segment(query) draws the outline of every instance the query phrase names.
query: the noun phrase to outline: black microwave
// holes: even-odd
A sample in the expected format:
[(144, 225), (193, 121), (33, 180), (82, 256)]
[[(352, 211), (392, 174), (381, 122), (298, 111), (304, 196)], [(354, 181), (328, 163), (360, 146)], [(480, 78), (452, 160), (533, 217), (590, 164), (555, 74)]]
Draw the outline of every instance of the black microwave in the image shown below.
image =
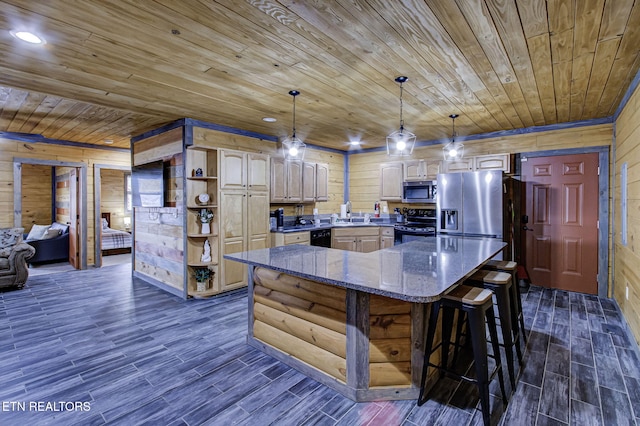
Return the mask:
[(434, 181), (407, 181), (403, 183), (403, 203), (435, 203), (437, 194), (437, 181), (433, 180)]

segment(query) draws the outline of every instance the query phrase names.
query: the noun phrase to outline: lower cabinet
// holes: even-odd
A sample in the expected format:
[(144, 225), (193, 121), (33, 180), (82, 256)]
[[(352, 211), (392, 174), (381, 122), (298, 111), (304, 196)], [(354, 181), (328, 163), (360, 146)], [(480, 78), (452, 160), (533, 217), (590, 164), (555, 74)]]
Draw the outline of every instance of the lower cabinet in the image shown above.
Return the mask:
[(301, 231), (300, 232), (282, 233), (271, 233), (271, 246), (275, 247), (296, 244), (306, 245), (310, 245), (310, 231)]
[(371, 227), (364, 227), (332, 228), (332, 248), (366, 253), (376, 251), (380, 249), (380, 241), (379, 226), (373, 226)]
[(392, 247), (394, 246), (394, 228), (386, 226), (384, 227), (380, 226), (380, 248), (382, 249)]
[[(221, 243), (222, 255), (235, 253), (243, 251), (267, 248), (269, 244), (269, 227), (268, 220), (269, 196), (268, 192), (248, 191), (222, 191), (220, 198), (221, 212), (233, 212), (225, 215), (221, 220)], [(221, 291), (227, 291), (247, 285), (247, 266), (236, 261), (223, 260), (224, 267), (221, 276)]]

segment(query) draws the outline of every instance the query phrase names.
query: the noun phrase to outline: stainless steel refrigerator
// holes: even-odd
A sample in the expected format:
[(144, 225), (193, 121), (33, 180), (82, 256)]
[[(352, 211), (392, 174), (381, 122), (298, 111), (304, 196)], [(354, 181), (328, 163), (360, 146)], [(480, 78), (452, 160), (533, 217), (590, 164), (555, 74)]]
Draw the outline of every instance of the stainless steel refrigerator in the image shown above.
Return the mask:
[(503, 171), (483, 171), (479, 172), (468, 172), (437, 174), (437, 232), (442, 234), (487, 237), (496, 238), (505, 240), (508, 218), (505, 218), (505, 198), (506, 188)]

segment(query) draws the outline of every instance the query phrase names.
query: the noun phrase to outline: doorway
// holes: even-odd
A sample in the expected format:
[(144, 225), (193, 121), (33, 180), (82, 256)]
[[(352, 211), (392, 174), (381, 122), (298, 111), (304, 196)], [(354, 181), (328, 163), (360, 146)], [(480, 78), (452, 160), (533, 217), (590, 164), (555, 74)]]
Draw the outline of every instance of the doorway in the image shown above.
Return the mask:
[(566, 155), (555, 155), (523, 158), (521, 162), (522, 178), (525, 190), (522, 230), (527, 272), (532, 283), (544, 287), (594, 294), (601, 293), (601, 248), (599, 224), (603, 209), (607, 210), (608, 196), (603, 201), (601, 195), (601, 180), (599, 174), (601, 161), (599, 153), (573, 153)]
[(52, 206), (52, 214), (54, 221), (59, 217), (64, 217), (69, 226), (69, 246), (68, 261), (75, 269), (87, 269), (87, 261), (86, 239), (87, 231), (87, 205), (86, 185), (87, 167), (85, 163), (59, 161), (30, 158), (13, 158), (14, 198), (14, 226), (22, 228), (22, 218), (23, 165), (32, 165), (47, 166), (59, 170), (64, 170), (65, 177), (54, 177), (57, 186), (66, 187), (65, 197), (60, 206)]
[[(132, 211), (129, 193), (127, 187), (127, 177), (131, 172), (131, 166), (122, 166), (102, 164), (94, 164), (94, 181), (95, 243), (94, 247), (95, 257), (95, 266), (100, 267), (115, 264), (132, 262), (131, 250), (132, 244)], [(103, 254), (114, 254), (107, 261), (103, 258)], [(108, 188), (108, 193), (103, 192), (103, 187)], [(105, 240), (107, 230), (110, 238)], [(127, 200), (129, 200), (129, 208), (127, 208)]]

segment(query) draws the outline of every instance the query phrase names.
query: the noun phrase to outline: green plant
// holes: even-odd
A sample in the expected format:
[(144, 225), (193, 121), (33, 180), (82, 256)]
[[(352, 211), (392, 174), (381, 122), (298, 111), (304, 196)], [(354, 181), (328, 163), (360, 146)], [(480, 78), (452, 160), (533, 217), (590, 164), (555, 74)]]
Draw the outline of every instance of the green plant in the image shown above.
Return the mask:
[(197, 282), (203, 282), (209, 280), (212, 274), (211, 270), (207, 268), (196, 268), (194, 271), (194, 276)]

